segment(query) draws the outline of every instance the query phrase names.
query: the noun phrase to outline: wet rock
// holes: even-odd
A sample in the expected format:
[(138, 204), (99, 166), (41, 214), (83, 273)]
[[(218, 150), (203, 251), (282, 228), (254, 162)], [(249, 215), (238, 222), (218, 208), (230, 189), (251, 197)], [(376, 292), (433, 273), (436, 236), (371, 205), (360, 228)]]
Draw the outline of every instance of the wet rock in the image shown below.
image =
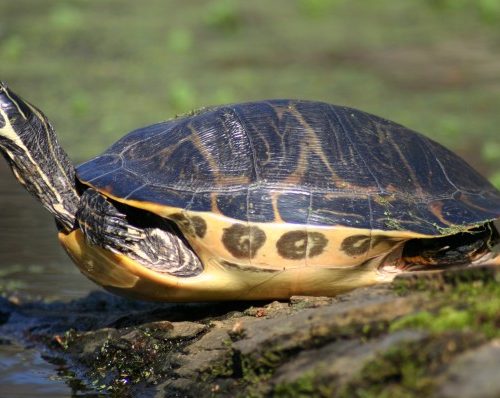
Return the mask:
[(342, 383), (337, 379), (332, 381), (324, 380), (323, 384), (339, 398), (375, 396), (400, 397), (429, 397), (434, 390), (436, 381), (443, 369), (461, 353), (478, 346), (484, 342), (484, 337), (473, 333), (453, 332), (447, 332), (437, 335), (428, 334), (417, 340), (400, 341), (384, 350), (375, 353), (374, 357), (364, 364), (363, 368), (347, 380)]
[[(105, 328), (94, 331), (79, 333), (77, 333), (71, 330), (62, 336), (58, 335), (54, 336), (54, 343), (58, 344), (60, 347), (69, 352), (74, 356), (79, 356), (83, 357), (88, 356), (92, 357), (95, 351), (102, 346), (105, 342), (117, 337), (119, 333), (114, 329), (108, 328)], [(74, 343), (78, 340), (78, 344)]]
[(294, 383), (302, 378), (307, 374), (317, 379), (336, 379), (336, 384), (341, 385), (349, 380), (362, 370), (367, 363), (375, 358), (376, 354), (383, 352), (398, 345), (403, 342), (412, 342), (421, 340), (428, 335), (422, 332), (412, 331), (403, 331), (381, 337), (369, 342), (363, 342), (355, 339), (349, 340), (342, 340), (331, 343), (316, 349), (301, 352), (291, 361), (278, 368), (271, 382), (275, 386)]
[(229, 353), (229, 339), (228, 330), (224, 328), (214, 328), (195, 342), (185, 348), (184, 353), (178, 355), (175, 363), (178, 367), (175, 372), (179, 377), (189, 377), (210, 371), (218, 363), (223, 363), (226, 355)]
[(326, 305), (331, 304), (334, 299), (331, 297), (322, 297), (300, 296), (292, 296), (289, 303), (297, 308), (315, 308)]
[(496, 339), (475, 349), (468, 351), (457, 357), (446, 372), (443, 380), (440, 385), (436, 390), (435, 397), (450, 398), (496, 398), (500, 397), (500, 339)]
[(274, 301), (261, 306), (256, 307), (252, 306), (245, 310), (243, 314), (244, 315), (260, 318), (271, 318), (277, 316), (277, 315), (290, 314), (296, 311), (299, 307), (292, 307), (289, 302), (284, 302)]
[(185, 377), (190, 377), (205, 374), (211, 374), (224, 375), (232, 372), (230, 363), (233, 352), (232, 341), (239, 338), (244, 338), (246, 328), (259, 321), (251, 317), (242, 317), (236, 320), (231, 319), (214, 323), (213, 328), (199, 339), (186, 347), (182, 354), (177, 357), (176, 365), (180, 366), (175, 371), (176, 376)]
[(325, 342), (341, 338), (347, 335), (359, 333), (368, 328), (373, 324), (386, 322), (411, 311), (423, 307), (426, 303), (424, 298), (418, 295), (406, 298), (398, 298), (392, 295), (380, 296), (368, 303), (344, 302), (314, 309), (309, 308), (292, 315), (263, 320), (257, 324), (253, 323), (246, 328), (245, 339), (233, 343), (233, 348), (242, 356), (250, 360), (254, 358), (258, 361), (259, 357), (271, 352), (275, 354), (318, 346)]
[(177, 322), (162, 321), (158, 322), (147, 323), (141, 326), (141, 329), (145, 330), (149, 329), (155, 331), (159, 331), (164, 332), (165, 336), (163, 337), (170, 339), (188, 339), (193, 338), (208, 329), (208, 325), (192, 322)]

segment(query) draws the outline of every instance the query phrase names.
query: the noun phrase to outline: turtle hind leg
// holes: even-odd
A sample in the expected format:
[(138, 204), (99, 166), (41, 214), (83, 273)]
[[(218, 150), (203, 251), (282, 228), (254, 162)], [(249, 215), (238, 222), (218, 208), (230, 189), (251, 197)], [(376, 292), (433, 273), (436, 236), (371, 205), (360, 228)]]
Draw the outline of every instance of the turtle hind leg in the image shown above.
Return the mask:
[(420, 239), (420, 238), (410, 240), (405, 244), (402, 255), (405, 270), (411, 270), (440, 269), (452, 266), (465, 266), (480, 263), (482, 258), (485, 260), (492, 257), (493, 247), (499, 244), (500, 238), (494, 224), (490, 222), (482, 226), (474, 228), (466, 232), (460, 232), (453, 235), (441, 237)]
[(92, 188), (88, 188), (82, 194), (79, 208), (76, 214), (78, 224), (89, 244), (101, 247), (107, 250), (127, 255), (146, 267), (154, 271), (184, 277), (194, 276), (202, 272), (203, 268), (201, 262), (175, 225), (167, 220), (148, 212), (111, 201)]

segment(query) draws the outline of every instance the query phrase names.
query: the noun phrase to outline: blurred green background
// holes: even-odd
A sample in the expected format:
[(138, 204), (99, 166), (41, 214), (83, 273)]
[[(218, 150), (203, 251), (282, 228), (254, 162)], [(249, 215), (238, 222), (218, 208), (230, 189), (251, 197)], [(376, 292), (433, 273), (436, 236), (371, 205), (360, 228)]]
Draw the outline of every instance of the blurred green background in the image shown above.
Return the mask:
[(500, 187), (500, 1), (496, 0), (254, 0), (250, 1), (208, 0), (91, 1), (77, 0), (0, 0), (0, 77), (16, 91), (44, 110), (56, 127), (62, 143), (74, 160), (80, 161), (97, 154), (129, 130), (204, 106), (257, 99), (289, 97), (320, 100), (359, 108), (389, 118), (428, 135), (458, 152)]
[[(260, 0), (242, 1), (220, 0), (0, 0), (0, 79), (44, 111), (56, 127), (62, 144), (77, 163), (98, 154), (126, 132), (203, 106), (268, 98), (299, 98), (320, 100), (359, 108), (388, 118), (428, 135), (459, 153), (500, 188), (500, 0)], [(19, 291), (46, 298), (71, 298), (83, 296), (96, 287), (78, 274), (54, 239), (54, 226), (51, 218), (9, 175), (4, 161), (0, 168), (0, 292)], [(35, 357), (14, 355), (10, 346), (0, 346), (0, 380), (3, 390), (54, 398), (56, 386), (51, 391)], [(61, 386), (61, 396), (68, 396), (67, 387)]]

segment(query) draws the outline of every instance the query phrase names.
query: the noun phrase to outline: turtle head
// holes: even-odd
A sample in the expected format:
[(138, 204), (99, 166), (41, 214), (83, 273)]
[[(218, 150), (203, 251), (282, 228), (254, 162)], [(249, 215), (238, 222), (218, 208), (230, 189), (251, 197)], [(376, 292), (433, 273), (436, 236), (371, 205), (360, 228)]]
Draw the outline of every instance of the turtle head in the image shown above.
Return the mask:
[(0, 82), (0, 146), (3, 150), (4, 156), (8, 154), (4, 148), (9, 147), (16, 147), (21, 148), (25, 147), (30, 140), (33, 140), (34, 136), (42, 130), (52, 129), (45, 115), (28, 102), (24, 100), (9, 89), (5, 83)]
[(3, 141), (8, 140), (14, 143), (18, 142), (20, 139), (20, 133), (24, 125), (28, 122), (28, 118), (33, 116), (33, 112), (28, 103), (20, 98), (14, 93), (10, 91), (5, 83), (0, 82), (0, 136)]
[(18, 181), (48, 209), (55, 217), (60, 229), (70, 231), (74, 223), (74, 217), (79, 200), (75, 187), (75, 171), (66, 154), (59, 145), (53, 128), (47, 118), (42, 112), (10, 90), (5, 83), (0, 83), (0, 151), (7, 161)]
[(21, 117), (21, 120), (26, 120), (31, 111), (27, 103), (21, 99), (15, 94), (10, 91), (5, 83), (0, 82), (0, 106), (2, 119), (0, 122), (0, 135), (6, 124), (6, 120), (12, 122), (9, 124), (15, 124)]

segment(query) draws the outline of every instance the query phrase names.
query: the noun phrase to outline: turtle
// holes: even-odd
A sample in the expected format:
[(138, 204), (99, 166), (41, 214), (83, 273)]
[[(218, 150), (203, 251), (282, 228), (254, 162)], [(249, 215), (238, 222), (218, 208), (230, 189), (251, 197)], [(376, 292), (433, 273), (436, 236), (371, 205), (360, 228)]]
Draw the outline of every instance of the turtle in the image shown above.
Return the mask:
[(500, 265), (500, 256), (496, 247), (500, 239), (495, 221), (500, 218), (500, 191), (456, 154), (423, 135), (393, 122), (353, 108), (306, 100), (278, 99), (208, 107), (130, 132), (98, 156), (75, 168), (58, 142), (53, 127), (44, 113), (1, 83), (0, 88), (0, 149), (17, 179), (55, 218), (60, 243), (85, 276), (112, 292), (140, 299), (175, 302), (196, 301), (287, 299), (294, 295), (332, 296), (360, 286), (390, 281), (400, 273), (491, 264)]

